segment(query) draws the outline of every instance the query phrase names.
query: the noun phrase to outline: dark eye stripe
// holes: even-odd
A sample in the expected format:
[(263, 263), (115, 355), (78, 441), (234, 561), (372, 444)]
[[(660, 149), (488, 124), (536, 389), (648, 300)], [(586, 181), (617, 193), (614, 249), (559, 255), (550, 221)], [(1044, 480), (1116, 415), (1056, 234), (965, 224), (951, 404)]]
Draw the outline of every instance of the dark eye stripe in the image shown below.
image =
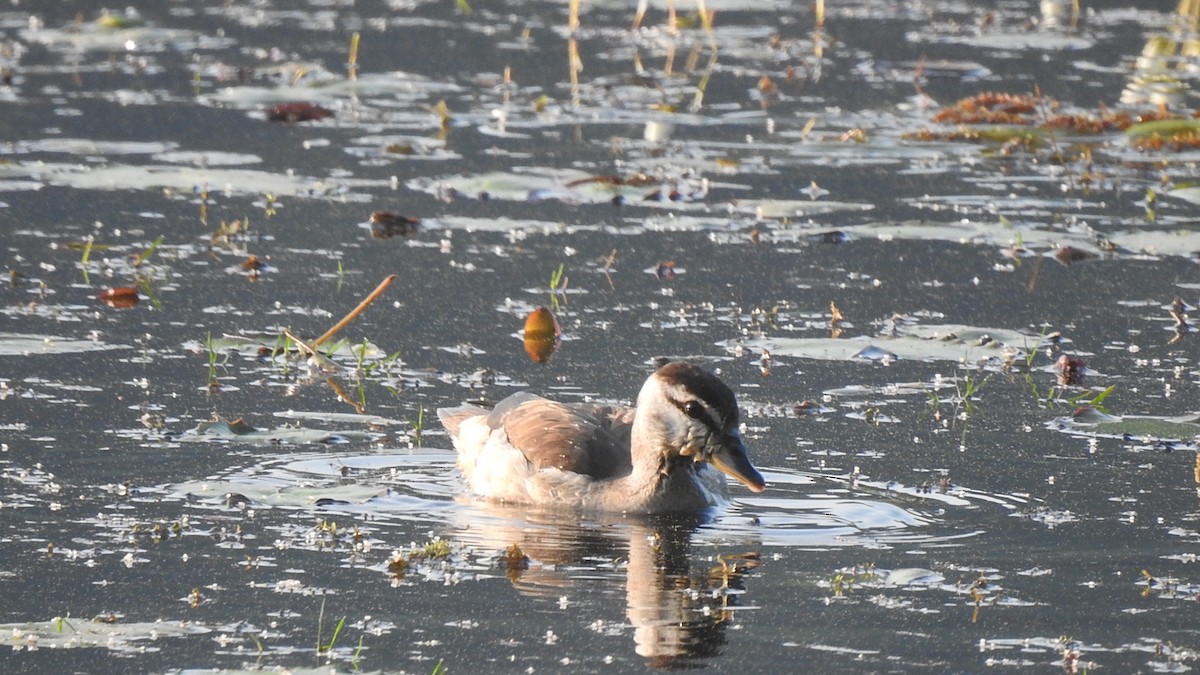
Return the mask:
[[(709, 408), (699, 401), (692, 399), (686, 401), (682, 401), (671, 399), (672, 404), (676, 406), (684, 415), (702, 422), (707, 427), (715, 434), (721, 434), (722, 428), (712, 416), (710, 413)], [(696, 406), (698, 409), (698, 414), (694, 414)]]

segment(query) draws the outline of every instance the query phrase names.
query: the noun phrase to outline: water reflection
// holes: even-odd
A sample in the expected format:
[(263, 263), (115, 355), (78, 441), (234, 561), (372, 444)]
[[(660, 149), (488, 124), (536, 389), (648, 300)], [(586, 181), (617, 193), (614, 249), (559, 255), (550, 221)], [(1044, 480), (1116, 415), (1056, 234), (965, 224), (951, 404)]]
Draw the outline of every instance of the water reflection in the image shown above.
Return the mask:
[(1196, 69), (1196, 60), (1200, 52), (1200, 40), (1197, 36), (1197, 28), (1200, 24), (1200, 5), (1189, 0), (1180, 0), (1170, 25), (1149, 34), (1141, 53), (1134, 62), (1134, 68), (1120, 98), (1123, 104), (1154, 104), (1174, 109), (1185, 108), (1191, 88), (1190, 84)]
[[(524, 596), (562, 596), (563, 591), (580, 590), (595, 582), (597, 569), (624, 567), (626, 616), (632, 628), (636, 652), (655, 668), (684, 668), (696, 665), (696, 661), (721, 654), (739, 596), (745, 591), (746, 574), (760, 564), (755, 542), (740, 543), (736, 549), (709, 554), (697, 550), (705, 546), (697, 535), (709, 518), (702, 516), (630, 517), (592, 518), (546, 511), (531, 511), (500, 505), (470, 505), (458, 514), (451, 537), (470, 547), (507, 551), (508, 578)], [(528, 557), (528, 565), (514, 564), (516, 550)]]
[[(844, 475), (765, 466), (769, 489), (702, 516), (641, 518), (590, 514), (482, 502), (467, 497), (451, 451), (417, 448), (410, 451), (351, 454), (341, 450), (241, 455), (226, 468), (196, 480), (156, 488), (164, 497), (187, 500), (190, 529), (224, 531), (231, 511), (244, 511), (248, 522), (269, 522), (274, 547), (294, 561), (302, 550), (325, 555), (336, 550), (355, 565), (386, 575), (395, 586), (474, 584), (465, 595), (450, 593), (463, 611), (475, 617), (486, 607), (502, 606), (504, 619), (487, 630), (509, 634), (502, 644), (538, 644), (525, 619), (541, 615), (553, 617), (547, 645), (563, 633), (591, 631), (617, 641), (628, 659), (627, 638), (632, 637), (634, 654), (652, 668), (698, 668), (725, 654), (729, 630), (754, 625), (771, 632), (770, 622), (740, 622), (738, 611), (786, 612), (796, 598), (780, 603), (766, 588), (783, 584), (796, 567), (781, 561), (791, 552), (803, 551), (805, 569), (824, 552), (844, 551), (856, 559), (868, 551), (945, 551), (967, 546), (986, 532), (968, 513), (996, 514), (1025, 511), (1036, 502), (1027, 497), (984, 492), (942, 481), (937, 487), (873, 480), (857, 471)], [(750, 584), (751, 573), (767, 560), (772, 562)], [(427, 542), (409, 540), (415, 524)]]

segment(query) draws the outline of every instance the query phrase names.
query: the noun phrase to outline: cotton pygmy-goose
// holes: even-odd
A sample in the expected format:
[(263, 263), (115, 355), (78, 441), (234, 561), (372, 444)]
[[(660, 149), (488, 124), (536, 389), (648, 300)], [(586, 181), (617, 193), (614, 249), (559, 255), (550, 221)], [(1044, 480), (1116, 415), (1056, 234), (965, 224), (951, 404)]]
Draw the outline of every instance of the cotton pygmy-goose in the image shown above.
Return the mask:
[(651, 513), (695, 511), (721, 503), (728, 497), (723, 473), (736, 479), (756, 493), (765, 489), (764, 479), (751, 462), (739, 432), (739, 411), (733, 391), (714, 375), (696, 365), (672, 361), (646, 379), (634, 408), (588, 404), (564, 404), (524, 392), (507, 397), (490, 410), (471, 404), (437, 411), (458, 453), (458, 464), (473, 492), (479, 496), (507, 502), (571, 507), (597, 511)]

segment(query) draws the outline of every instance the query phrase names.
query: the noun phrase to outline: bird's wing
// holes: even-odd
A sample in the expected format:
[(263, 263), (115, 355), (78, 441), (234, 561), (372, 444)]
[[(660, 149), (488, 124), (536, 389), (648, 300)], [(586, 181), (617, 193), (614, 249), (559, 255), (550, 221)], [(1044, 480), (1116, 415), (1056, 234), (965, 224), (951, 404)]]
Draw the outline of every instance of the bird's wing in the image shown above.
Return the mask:
[(536, 469), (551, 467), (599, 479), (604, 479), (626, 474), (630, 469), (629, 431), (620, 414), (614, 414), (611, 407), (590, 405), (568, 405), (526, 393), (512, 395), (499, 403), (489, 416), (487, 424), (494, 429), (503, 429), (511, 445), (521, 451)]

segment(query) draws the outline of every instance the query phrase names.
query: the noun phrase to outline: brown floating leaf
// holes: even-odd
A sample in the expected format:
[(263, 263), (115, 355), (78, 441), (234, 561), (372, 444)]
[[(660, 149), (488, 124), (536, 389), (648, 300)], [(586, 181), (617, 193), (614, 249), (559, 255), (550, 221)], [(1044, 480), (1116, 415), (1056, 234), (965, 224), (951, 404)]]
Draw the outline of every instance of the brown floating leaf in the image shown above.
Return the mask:
[(961, 99), (952, 106), (943, 109), (933, 117), (936, 122), (948, 124), (996, 124), (1025, 125), (1033, 122), (1031, 114), (1037, 111), (1040, 105), (1051, 109), (1057, 107), (1058, 103), (1052, 99), (1031, 95), (1018, 95), (994, 92), (985, 92), (974, 97)]
[(419, 231), (421, 220), (385, 211), (380, 211), (371, 214), (370, 220), (371, 224), (371, 237), (378, 239), (388, 239), (398, 236), (409, 236)]
[(524, 346), (527, 353), (534, 362), (541, 363), (547, 362), (559, 346), (561, 330), (552, 312), (547, 307), (539, 307), (530, 314), (525, 321), (524, 334)]
[(291, 123), (313, 121), (324, 119), (333, 116), (333, 112), (317, 105), (308, 103), (295, 102), (276, 105), (267, 111), (267, 120), (273, 122), (282, 122)]
[(97, 297), (100, 301), (114, 308), (128, 308), (136, 306), (140, 300), (140, 297), (137, 289), (133, 287), (118, 287), (102, 291)]

